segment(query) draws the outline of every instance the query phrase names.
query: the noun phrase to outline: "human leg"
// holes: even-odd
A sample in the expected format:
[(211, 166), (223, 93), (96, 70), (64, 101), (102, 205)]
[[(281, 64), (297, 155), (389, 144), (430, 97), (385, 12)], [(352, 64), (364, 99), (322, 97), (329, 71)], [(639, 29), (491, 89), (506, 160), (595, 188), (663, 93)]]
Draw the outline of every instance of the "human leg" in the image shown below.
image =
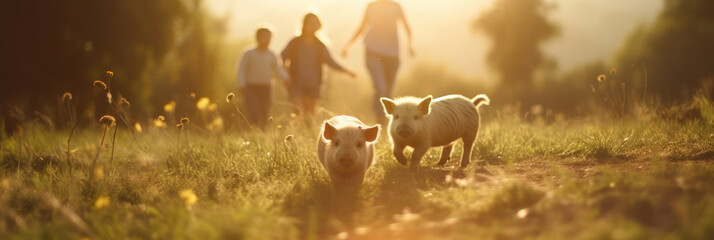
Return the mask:
[(263, 128), (265, 127), (270, 116), (270, 110), (272, 106), (273, 98), (272, 94), (272, 90), (270, 86), (261, 86), (261, 88), (259, 92), (259, 96), (261, 101), (260, 108), (260, 117), (261, 127)]
[(396, 78), (398, 70), (400, 63), (399, 59), (395, 57), (387, 57), (383, 56), (380, 58), (384, 71), (386, 91), (386, 96), (393, 99), (394, 91), (394, 87), (396, 84)]
[(288, 91), (289, 99), (292, 105), (293, 109), (293, 113), (298, 114), (302, 113), (303, 105), (302, 95), (301, 87), (298, 85), (293, 85), (288, 88)]
[(306, 86), (302, 88), (303, 98), (303, 103), (305, 114), (311, 117), (315, 115), (316, 111), (317, 102), (319, 101), (321, 95), (320, 92), (320, 87), (318, 86)]
[(255, 86), (247, 86), (244, 94), (245, 100), (245, 106), (247, 110), (248, 119), (251, 125), (259, 125), (258, 121), (260, 113), (260, 100), (256, 91)]
[(388, 97), (388, 92), (384, 67), (381, 61), (379, 56), (367, 50), (365, 57), (366, 65), (372, 79), (374, 90), (373, 105), (373, 109), (376, 117), (380, 120), (384, 118), (384, 113), (380, 101), (379, 102), (380, 97)]

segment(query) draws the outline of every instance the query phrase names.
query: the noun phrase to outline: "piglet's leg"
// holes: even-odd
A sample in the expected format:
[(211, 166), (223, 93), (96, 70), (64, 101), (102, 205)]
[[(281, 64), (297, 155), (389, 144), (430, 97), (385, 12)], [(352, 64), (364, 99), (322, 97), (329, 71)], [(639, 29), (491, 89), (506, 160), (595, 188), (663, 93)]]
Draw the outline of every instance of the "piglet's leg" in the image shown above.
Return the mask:
[(417, 169), (422, 158), (426, 153), (429, 148), (427, 147), (421, 146), (417, 146), (419, 147), (415, 147), (411, 158), (410, 169), (415, 170)]
[(461, 167), (464, 168), (468, 165), (471, 158), (471, 153), (476, 136), (465, 136), (462, 138), (463, 142), (463, 150), (461, 162)]
[(441, 153), (441, 156), (439, 161), (437, 164), (438, 166), (442, 166), (450, 159), (450, 155), (452, 151), (453, 147), (453, 143), (443, 146)]
[(393, 153), (395, 157), (399, 163), (406, 166), (407, 164), (407, 159), (405, 155), (404, 154), (404, 150), (406, 146), (404, 145), (399, 144), (395, 144), (394, 146)]

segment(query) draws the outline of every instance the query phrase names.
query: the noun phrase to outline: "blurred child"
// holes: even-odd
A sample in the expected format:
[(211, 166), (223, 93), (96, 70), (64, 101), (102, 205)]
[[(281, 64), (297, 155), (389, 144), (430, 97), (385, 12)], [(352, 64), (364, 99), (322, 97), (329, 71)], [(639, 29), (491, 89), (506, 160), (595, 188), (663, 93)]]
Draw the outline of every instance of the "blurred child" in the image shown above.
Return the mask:
[(264, 129), (268, 119), (273, 98), (272, 90), (273, 86), (273, 77), (277, 75), (281, 79), (287, 83), (291, 82), (288, 74), (282, 67), (275, 53), (268, 48), (271, 41), (272, 33), (270, 29), (263, 27), (256, 30), (256, 40), (257, 44), (254, 48), (246, 49), (242, 54), (237, 74), (239, 88), (244, 94), (248, 117), (250, 122), (254, 125)]
[(309, 116), (314, 114), (317, 101), (320, 97), (320, 93), (322, 84), (322, 66), (325, 64), (354, 78), (355, 74), (342, 66), (333, 59), (325, 43), (316, 35), (322, 26), (318, 16), (312, 13), (309, 13), (304, 16), (301, 34), (295, 37), (290, 41), (282, 52), (282, 58), (288, 69), (292, 79), (291, 84), (288, 85), (288, 92), (296, 114), (301, 110)]

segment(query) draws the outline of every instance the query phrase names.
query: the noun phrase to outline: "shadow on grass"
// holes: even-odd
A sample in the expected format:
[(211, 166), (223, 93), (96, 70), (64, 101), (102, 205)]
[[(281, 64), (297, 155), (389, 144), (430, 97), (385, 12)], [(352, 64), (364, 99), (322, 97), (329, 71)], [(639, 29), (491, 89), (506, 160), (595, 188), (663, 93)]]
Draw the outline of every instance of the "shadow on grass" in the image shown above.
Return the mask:
[(450, 174), (455, 178), (465, 178), (465, 173), (459, 169), (444, 169), (423, 167), (416, 172), (411, 171), (404, 167), (395, 165), (385, 167), (384, 178), (371, 188), (366, 183), (361, 192), (337, 191), (327, 179), (300, 183), (296, 183), (282, 204), (285, 212), (296, 220), (296, 225), (300, 231), (300, 239), (319, 239), (325, 236), (334, 235), (346, 229), (353, 229), (360, 224), (359, 219), (363, 212), (373, 212), (377, 214), (377, 218), (390, 222), (394, 214), (402, 213), (406, 207), (413, 211), (419, 211), (420, 200), (422, 196), (421, 191), (425, 191), (444, 184), (445, 177)]
[(402, 166), (394, 165), (385, 167), (384, 178), (378, 186), (378, 192), (374, 203), (375, 207), (380, 208), (380, 212), (386, 218), (392, 218), (393, 214), (401, 213), (407, 208), (413, 211), (419, 211), (421, 198), (423, 197), (421, 191), (426, 191), (445, 184), (445, 179), (447, 175), (451, 175), (455, 178), (464, 178), (466, 175), (462, 169), (455, 169), (422, 167), (417, 171), (412, 171)]
[(339, 233), (341, 229), (354, 228), (354, 220), (353, 216), (363, 208), (363, 198), (357, 191), (339, 191), (335, 190), (329, 181), (312, 181), (314, 182), (296, 183), (283, 204), (286, 213), (297, 220), (296, 225), (300, 231), (300, 239), (319, 239), (320, 236), (333, 235)]

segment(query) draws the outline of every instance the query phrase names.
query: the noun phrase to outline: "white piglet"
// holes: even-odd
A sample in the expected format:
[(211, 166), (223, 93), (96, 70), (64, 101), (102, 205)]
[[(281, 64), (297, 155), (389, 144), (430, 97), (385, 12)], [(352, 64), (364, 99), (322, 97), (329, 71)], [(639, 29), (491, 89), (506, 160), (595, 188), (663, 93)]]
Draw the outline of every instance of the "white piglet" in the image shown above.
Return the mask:
[(407, 159), (402, 151), (408, 146), (414, 149), (411, 159), (411, 168), (417, 168), (421, 159), (430, 147), (443, 146), (438, 166), (444, 165), (449, 158), (455, 141), (461, 138), (463, 142), (463, 152), (461, 162), (461, 167), (466, 167), (470, 161), (471, 151), (480, 127), (480, 116), (478, 108), (484, 104), (488, 105), (490, 101), (486, 95), (481, 94), (470, 100), (460, 95), (448, 95), (432, 100), (432, 95), (422, 99), (411, 97), (405, 97), (394, 100), (386, 98), (381, 98), (382, 105), (389, 118), (389, 133), (393, 146), (393, 153), (400, 164), (407, 165)]
[(356, 118), (349, 116), (336, 116), (325, 121), (318, 142), (318, 159), (324, 167), (329, 175), (335, 187), (342, 188), (359, 187), (363, 183), (366, 172), (373, 162), (374, 156), (374, 144), (379, 135), (380, 126), (377, 125), (369, 127)]

